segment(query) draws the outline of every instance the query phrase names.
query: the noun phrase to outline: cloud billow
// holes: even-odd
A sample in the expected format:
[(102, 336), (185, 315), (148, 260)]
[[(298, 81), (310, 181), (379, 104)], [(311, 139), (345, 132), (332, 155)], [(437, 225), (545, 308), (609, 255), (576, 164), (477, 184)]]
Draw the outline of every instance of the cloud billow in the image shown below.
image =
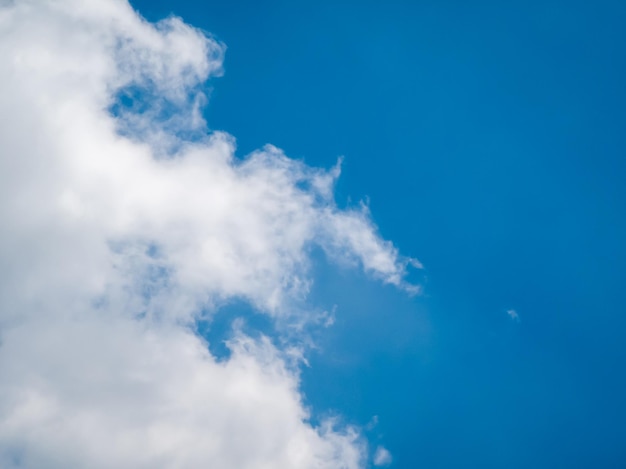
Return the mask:
[[(237, 332), (229, 344), (232, 352), (228, 360), (218, 361), (190, 325), (229, 299), (240, 298), (277, 320), (307, 321), (304, 302), (312, 280), (309, 269), (311, 246), (320, 246), (332, 261), (355, 263), (380, 281), (410, 289), (403, 279), (407, 263), (390, 243), (380, 239), (366, 209), (338, 209), (332, 191), (340, 167), (327, 170), (312, 168), (269, 145), (241, 160), (235, 157), (235, 139), (226, 133), (207, 133), (200, 109), (203, 103), (202, 83), (221, 71), (224, 46), (174, 17), (155, 24), (145, 21), (123, 0), (25, 0), (0, 4), (0, 110), (2, 114), (0, 170), (0, 382), (0, 466), (8, 468), (194, 468), (203, 466), (242, 468), (358, 468), (364, 463), (364, 443), (356, 430), (327, 421), (314, 428), (299, 391), (298, 370), (288, 361), (287, 352), (263, 337), (257, 341)], [(128, 94), (149, 105), (118, 104)]]

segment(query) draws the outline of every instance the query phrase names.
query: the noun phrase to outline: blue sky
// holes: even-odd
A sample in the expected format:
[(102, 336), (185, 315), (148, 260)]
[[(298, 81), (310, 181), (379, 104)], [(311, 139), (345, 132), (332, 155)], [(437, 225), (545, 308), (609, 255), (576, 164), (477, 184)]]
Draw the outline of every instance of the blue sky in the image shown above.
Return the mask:
[[(124, 0), (24, 0), (0, 3), (0, 265), (0, 467), (10, 469), (269, 468), (357, 469), (389, 465), (394, 468), (622, 468), (626, 466), (626, 288), (626, 160), (626, 4), (618, 2), (268, 2), (131, 1), (147, 22)], [(421, 285), (421, 295), (410, 295), (411, 285)]]
[[(617, 468), (626, 465), (625, 343), (626, 179), (626, 5), (622, 2), (403, 2), (218, 2), (134, 0), (132, 5), (152, 21), (173, 13), (227, 44), (224, 77), (213, 79), (206, 117), (210, 128), (235, 134), (240, 157), (269, 142), (314, 166), (331, 167), (341, 154), (345, 158), (336, 198), (341, 206), (367, 199), (378, 228), (403, 254), (418, 257), (426, 269), (414, 275), (425, 291), (415, 298), (354, 273), (318, 266), (312, 301), (327, 308), (337, 304), (337, 323), (317, 338), (319, 345), (303, 374), (303, 391), (316, 413), (337, 412), (350, 422), (366, 425), (375, 414), (379, 423), (367, 434), (373, 449), (380, 442), (392, 452), (395, 468), (590, 468)], [(506, 314), (515, 309), (519, 321)]]

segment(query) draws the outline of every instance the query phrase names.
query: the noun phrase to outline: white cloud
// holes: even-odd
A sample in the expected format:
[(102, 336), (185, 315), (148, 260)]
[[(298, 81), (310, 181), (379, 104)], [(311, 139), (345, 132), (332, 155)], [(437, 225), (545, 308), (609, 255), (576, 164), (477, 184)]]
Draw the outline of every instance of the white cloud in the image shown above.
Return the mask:
[(514, 309), (510, 309), (506, 311), (507, 315), (513, 320), (517, 322), (521, 321), (520, 320), (519, 315)]
[[(209, 76), (221, 73), (222, 46), (175, 18), (152, 25), (137, 15), (125, 0), (22, 0), (0, 3), (0, 145), (0, 466), (4, 468), (195, 468), (204, 466), (238, 468), (357, 468), (363, 463), (363, 443), (355, 429), (327, 422), (313, 428), (299, 393), (298, 370), (291, 350), (283, 351), (265, 339), (254, 341), (239, 333), (231, 343), (232, 358), (218, 363), (191, 327), (200, 314), (210, 314), (226, 299), (241, 298), (278, 320), (306, 322), (304, 302), (311, 280), (308, 270), (310, 247), (317, 243), (336, 263), (355, 262), (382, 281), (407, 288), (403, 280), (406, 264), (391, 244), (380, 239), (366, 209), (340, 210), (334, 205), (332, 187), (340, 169), (319, 170), (288, 158), (278, 149), (268, 146), (241, 161), (234, 157), (234, 138), (221, 132), (206, 136), (198, 107), (203, 99), (200, 86)], [(150, 106), (111, 109), (123, 93), (134, 94)], [(193, 141), (179, 138), (193, 133)]]
[(375, 466), (385, 466), (391, 464), (392, 460), (392, 455), (387, 449), (382, 446), (378, 446), (376, 450), (374, 455), (373, 462)]

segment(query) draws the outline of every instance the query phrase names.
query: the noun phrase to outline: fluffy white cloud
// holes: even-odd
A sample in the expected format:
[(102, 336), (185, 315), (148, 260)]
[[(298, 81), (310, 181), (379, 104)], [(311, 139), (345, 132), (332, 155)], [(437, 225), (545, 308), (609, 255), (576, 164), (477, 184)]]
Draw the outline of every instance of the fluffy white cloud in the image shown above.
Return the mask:
[(113, 320), (85, 320), (43, 321), (16, 327), (5, 337), (0, 362), (2, 372), (0, 442), (0, 466), (4, 468), (187, 468), (210, 467), (256, 468), (333, 467), (357, 468), (361, 459), (361, 443), (352, 429), (334, 430), (329, 422), (316, 430), (305, 423), (307, 413), (299, 400), (296, 375), (285, 364), (278, 351), (265, 340), (258, 343), (239, 335), (231, 345), (233, 354), (227, 362), (216, 362), (202, 341), (182, 329), (150, 326), (136, 322)]
[[(218, 363), (191, 327), (200, 314), (209, 314), (226, 299), (241, 298), (280, 321), (306, 321), (303, 305), (311, 280), (309, 270), (311, 246), (320, 246), (333, 261), (356, 263), (382, 281), (409, 289), (402, 279), (409, 260), (401, 259), (393, 246), (379, 237), (366, 209), (339, 210), (333, 201), (333, 185), (340, 169), (319, 170), (288, 158), (270, 145), (241, 160), (234, 157), (234, 138), (224, 133), (206, 134), (199, 108), (203, 101), (201, 85), (210, 75), (221, 73), (222, 46), (174, 17), (152, 25), (136, 14), (125, 0), (22, 0), (0, 3), (0, 145), (0, 387), (0, 466), (10, 468), (195, 468), (204, 466), (238, 468), (357, 468), (363, 463), (363, 444), (355, 430), (327, 423), (313, 428), (298, 390), (298, 370), (285, 353), (266, 340), (253, 341), (239, 332), (231, 343), (232, 357)], [(129, 106), (118, 106), (122, 95), (132, 98)]]

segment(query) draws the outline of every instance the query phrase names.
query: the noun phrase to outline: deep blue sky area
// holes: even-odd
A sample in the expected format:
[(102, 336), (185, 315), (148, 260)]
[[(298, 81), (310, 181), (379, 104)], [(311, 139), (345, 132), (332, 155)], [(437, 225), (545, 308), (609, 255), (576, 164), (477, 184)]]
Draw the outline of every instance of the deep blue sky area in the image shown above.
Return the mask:
[[(426, 269), (414, 277), (424, 285), (424, 295), (412, 298), (353, 272), (319, 265), (312, 302), (321, 307), (337, 306), (337, 323), (318, 335), (319, 346), (303, 373), (303, 390), (315, 413), (338, 412), (349, 422), (365, 425), (376, 414), (379, 424), (367, 433), (372, 449), (381, 443), (393, 453), (393, 468), (626, 468), (626, 138), (626, 1), (541, 1), (285, 2), (134, 0), (133, 5), (150, 21), (173, 13), (227, 44), (224, 77), (212, 79), (206, 117), (211, 130), (225, 130), (237, 138), (240, 157), (269, 142), (312, 165), (330, 167), (340, 155), (346, 156), (336, 198), (342, 207), (366, 198), (383, 236), (395, 243), (403, 254), (420, 258)], [(506, 313), (512, 308), (520, 315), (517, 322)]]

